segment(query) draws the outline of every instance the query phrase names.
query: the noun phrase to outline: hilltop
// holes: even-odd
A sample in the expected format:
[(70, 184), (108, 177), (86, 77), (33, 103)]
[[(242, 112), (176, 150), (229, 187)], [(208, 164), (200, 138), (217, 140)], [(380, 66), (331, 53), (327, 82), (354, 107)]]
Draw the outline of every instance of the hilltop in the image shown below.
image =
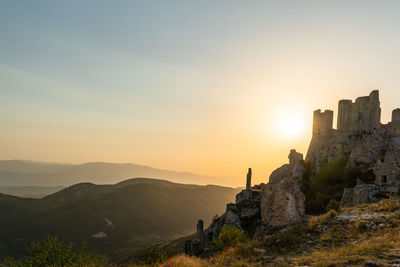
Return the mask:
[(175, 238), (193, 232), (195, 222), (200, 218), (204, 218), (209, 223), (215, 215), (223, 212), (227, 203), (232, 201), (239, 189), (210, 185), (206, 186), (179, 184), (159, 179), (135, 178), (112, 185), (98, 185), (91, 183), (82, 183), (71, 186), (41, 199), (30, 199), (0, 194), (0, 258), (11, 255), (23, 255), (27, 244), (31, 241), (40, 240), (48, 235), (57, 236), (63, 240), (77, 244), (86, 241), (90, 251), (109, 255), (128, 248), (134, 250), (144, 246)]

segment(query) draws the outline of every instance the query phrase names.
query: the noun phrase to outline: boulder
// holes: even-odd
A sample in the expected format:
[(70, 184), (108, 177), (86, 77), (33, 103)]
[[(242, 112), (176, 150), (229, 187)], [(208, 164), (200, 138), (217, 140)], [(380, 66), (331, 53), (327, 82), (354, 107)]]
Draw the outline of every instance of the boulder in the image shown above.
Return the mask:
[(260, 209), (262, 222), (266, 225), (273, 227), (278, 227), (300, 222), (305, 214), (305, 197), (301, 190), (301, 179), (304, 175), (305, 169), (303, 165), (303, 155), (292, 150), (289, 156), (289, 164), (286, 164), (276, 170), (271, 174), (269, 182), (261, 194), (261, 198)]
[(377, 201), (383, 198), (389, 198), (394, 195), (398, 195), (400, 191), (400, 181), (393, 182), (384, 184), (366, 184), (358, 185), (352, 188), (346, 188), (344, 191), (341, 202), (341, 207), (349, 207), (361, 204), (372, 203)]

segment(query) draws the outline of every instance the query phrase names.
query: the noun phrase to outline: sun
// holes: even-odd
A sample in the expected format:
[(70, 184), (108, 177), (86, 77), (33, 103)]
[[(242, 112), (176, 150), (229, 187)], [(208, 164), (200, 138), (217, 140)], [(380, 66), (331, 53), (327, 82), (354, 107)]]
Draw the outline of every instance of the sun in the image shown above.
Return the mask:
[(277, 122), (278, 134), (281, 136), (288, 138), (295, 138), (301, 136), (305, 131), (305, 119), (299, 115), (295, 114), (286, 114), (283, 116), (278, 118)]

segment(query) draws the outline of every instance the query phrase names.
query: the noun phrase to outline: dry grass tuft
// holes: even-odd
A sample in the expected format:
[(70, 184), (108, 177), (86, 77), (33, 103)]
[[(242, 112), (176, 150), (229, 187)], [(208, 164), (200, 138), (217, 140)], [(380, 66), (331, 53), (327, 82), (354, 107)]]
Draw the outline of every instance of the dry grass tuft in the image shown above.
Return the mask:
[(207, 260), (201, 259), (197, 257), (192, 257), (184, 255), (177, 255), (169, 260), (165, 263), (159, 266), (161, 267), (165, 267), (163, 266), (170, 267), (204, 267), (209, 266), (209, 264)]
[(330, 210), (325, 214), (315, 217), (310, 218), (308, 222), (308, 229), (311, 230), (315, 228), (316, 226), (321, 225), (326, 223), (333, 218), (336, 217), (337, 213), (335, 210)]
[(393, 212), (400, 209), (400, 205), (399, 201), (391, 200), (383, 200), (379, 202), (378, 202), (376, 206), (374, 206), (371, 210), (374, 212)]

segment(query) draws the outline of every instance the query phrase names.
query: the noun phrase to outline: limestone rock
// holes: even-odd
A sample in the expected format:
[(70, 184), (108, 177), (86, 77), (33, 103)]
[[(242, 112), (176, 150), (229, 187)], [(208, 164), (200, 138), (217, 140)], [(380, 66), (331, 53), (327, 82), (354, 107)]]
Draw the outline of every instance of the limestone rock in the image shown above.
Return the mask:
[(341, 203), (341, 207), (349, 207), (361, 204), (372, 203), (377, 201), (382, 198), (388, 198), (392, 196), (392, 195), (396, 195), (400, 193), (400, 181), (384, 184), (370, 184), (358, 185), (353, 188), (346, 188), (344, 191)]
[(261, 194), (261, 201), (260, 205), (261, 217), (263, 223), (273, 227), (289, 225), (301, 221), (305, 213), (305, 208), (304, 204), (305, 198), (300, 188), (301, 184), (301, 179), (304, 173), (303, 159), (302, 155), (294, 150), (292, 150), (289, 156), (289, 163), (282, 166), (271, 174), (269, 182)]
[(246, 189), (244, 190), (243, 190), (239, 193), (236, 195), (236, 203), (244, 202), (247, 201), (251, 200), (252, 196), (252, 191), (250, 190)]

